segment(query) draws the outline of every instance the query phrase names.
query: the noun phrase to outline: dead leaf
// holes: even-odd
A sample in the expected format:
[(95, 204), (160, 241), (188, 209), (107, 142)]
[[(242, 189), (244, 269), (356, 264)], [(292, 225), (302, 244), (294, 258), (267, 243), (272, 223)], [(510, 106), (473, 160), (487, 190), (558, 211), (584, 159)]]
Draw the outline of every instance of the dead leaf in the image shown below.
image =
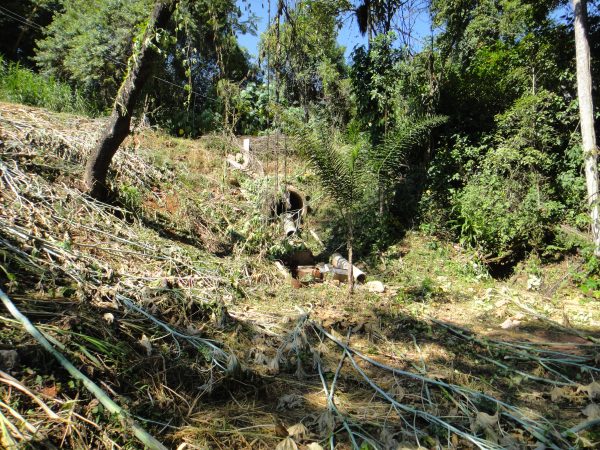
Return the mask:
[(501, 444), (503, 449), (508, 450), (520, 450), (521, 448), (522, 436), (519, 436), (520, 440), (516, 438), (510, 434), (506, 434), (501, 438), (499, 443)]
[(309, 434), (310, 433), (307, 427), (301, 423), (297, 423), (287, 428), (288, 435), (291, 437), (298, 438), (296, 439), (302, 440), (306, 438)]
[(406, 392), (404, 388), (398, 384), (395, 384), (392, 388), (392, 392), (395, 396), (395, 400), (399, 402), (405, 397)]
[(295, 372), (295, 375), (298, 380), (303, 380), (307, 378), (308, 376), (306, 372), (304, 370), (301, 362), (298, 359), (297, 368)]
[(279, 373), (279, 358), (280, 357), (276, 356), (268, 362), (268, 371), (269, 373), (274, 375)]
[(289, 437), (282, 441), (276, 446), (275, 450), (298, 450), (298, 447), (294, 440)]
[(500, 325), (502, 329), (510, 329), (518, 327), (521, 323), (521, 322), (522, 321), (511, 318), (508, 318)]
[(280, 437), (288, 437), (289, 434), (285, 425), (279, 418), (275, 417), (275, 434)]
[(407, 442), (402, 442), (397, 446), (396, 450), (426, 450), (426, 448), (425, 447), (417, 446)]
[(478, 412), (475, 418), (471, 423), (471, 431), (475, 433), (482, 431), (485, 435), (487, 439), (493, 442), (498, 442), (498, 436), (496, 430), (498, 427), (498, 413), (492, 416), (484, 412)]
[(570, 394), (570, 390), (568, 389), (569, 388), (556, 386), (550, 392), (551, 400), (554, 402), (561, 399), (562, 398), (568, 398), (568, 394)]
[(327, 410), (320, 415), (317, 422), (319, 430), (321, 436), (328, 436), (335, 427), (336, 421), (334, 416), (331, 411)]
[(103, 316), (103, 318), (109, 325), (113, 323), (114, 321), (114, 315), (111, 313), (105, 313)]
[(585, 407), (582, 411), (583, 414), (589, 418), (587, 419), (595, 419), (600, 418), (600, 405), (599, 405), (595, 403), (591, 403)]
[(282, 396), (278, 399), (277, 408), (275, 408), (279, 411), (292, 409), (300, 407), (304, 404), (304, 399), (302, 396), (295, 394), (287, 394)]
[(45, 387), (41, 389), (41, 393), (47, 396), (48, 397), (55, 398), (56, 396), (58, 391), (56, 385), (52, 385), (52, 386)]
[(146, 335), (144, 333), (139, 341), (139, 342), (142, 346), (146, 350), (147, 356), (150, 356), (152, 352), (152, 346), (150, 341)]
[(319, 444), (314, 442), (307, 445), (307, 450), (324, 450), (322, 446)]
[(595, 381), (585, 386), (581, 386), (578, 388), (578, 392), (579, 392), (583, 391), (587, 393), (590, 400), (592, 400), (598, 397), (600, 397), (600, 383)]
[(262, 365), (269, 364), (269, 360), (265, 354), (260, 351), (256, 350), (254, 354), (254, 362), (259, 365)]
[(398, 442), (395, 438), (395, 434), (390, 430), (386, 427), (384, 427), (381, 431), (379, 438), (382, 443), (384, 448), (389, 449), (395, 448), (398, 446)]

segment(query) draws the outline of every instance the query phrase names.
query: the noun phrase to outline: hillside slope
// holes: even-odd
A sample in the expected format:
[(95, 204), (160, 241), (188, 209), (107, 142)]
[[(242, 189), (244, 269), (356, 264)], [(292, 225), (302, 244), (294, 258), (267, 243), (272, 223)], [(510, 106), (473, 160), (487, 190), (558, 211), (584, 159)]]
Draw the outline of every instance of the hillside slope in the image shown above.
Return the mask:
[[(540, 444), (550, 448), (582, 448), (598, 440), (598, 346), (600, 316), (596, 300), (585, 296), (571, 283), (580, 263), (574, 258), (544, 268), (532, 257), (510, 280), (492, 280), (470, 251), (419, 232), (409, 232), (403, 242), (361, 263), (370, 280), (381, 280), (387, 287), (383, 294), (361, 288), (349, 299), (345, 286), (329, 281), (296, 289), (271, 261), (293, 248), (309, 247), (325, 261), (332, 237), (331, 209), (310, 173), (296, 157), (280, 159), (285, 139), (273, 138), (257, 155), (263, 175), (232, 171), (224, 161), (236, 145), (215, 136), (196, 141), (169, 138), (154, 130), (137, 130), (117, 155), (112, 176), (115, 195), (112, 206), (95, 202), (77, 190), (83, 163), (102, 122), (1, 102), (0, 106), (0, 287), (65, 357), (168, 448), (392, 448), (526, 448)], [(101, 404), (33, 339), (6, 310), (0, 314), (0, 439), (5, 447), (56, 448), (142, 448), (127, 425), (105, 411)], [(304, 237), (288, 242), (268, 207), (283, 181), (312, 193), (314, 214), (307, 219)]]

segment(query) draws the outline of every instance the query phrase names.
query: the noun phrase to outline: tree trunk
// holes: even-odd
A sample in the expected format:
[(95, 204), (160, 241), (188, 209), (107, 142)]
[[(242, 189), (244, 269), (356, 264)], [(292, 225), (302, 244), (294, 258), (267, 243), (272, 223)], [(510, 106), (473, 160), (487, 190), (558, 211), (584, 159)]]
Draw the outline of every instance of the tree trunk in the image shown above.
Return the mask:
[(352, 214), (350, 211), (349, 214), (347, 223), (348, 229), (348, 241), (347, 239), (348, 257), (349, 268), (348, 271), (348, 280), (349, 288), (348, 292), (350, 297), (354, 291), (354, 284), (353, 261), (353, 225), (353, 219)]
[(595, 255), (600, 257), (600, 218), (598, 200), (598, 190), (599, 180), (597, 166), (597, 149), (594, 122), (594, 116), (592, 96), (592, 86), (590, 62), (590, 51), (587, 30), (587, 0), (573, 0), (573, 6), (575, 18), (574, 24), (577, 68), (577, 85), (580, 115), (580, 121), (588, 201), (590, 209), (592, 234), (595, 247)]
[(132, 64), (127, 73), (126, 77), (117, 94), (110, 119), (96, 145), (89, 157), (85, 168), (84, 179), (85, 188), (92, 197), (101, 200), (106, 200), (108, 196), (108, 187), (106, 182), (108, 171), (113, 157), (120, 145), (129, 133), (133, 111), (156, 58), (155, 52), (149, 46), (152, 34), (156, 28), (164, 28), (171, 17), (174, 1), (157, 0), (155, 6), (141, 41), (141, 45), (137, 53), (135, 49), (132, 58)]

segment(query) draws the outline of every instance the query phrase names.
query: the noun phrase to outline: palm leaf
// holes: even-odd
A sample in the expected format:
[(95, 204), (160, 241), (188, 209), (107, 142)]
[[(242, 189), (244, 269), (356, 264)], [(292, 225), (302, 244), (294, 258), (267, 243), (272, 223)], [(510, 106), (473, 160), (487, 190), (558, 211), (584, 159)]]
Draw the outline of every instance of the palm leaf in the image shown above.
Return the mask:
[(321, 183), (326, 192), (335, 200), (339, 207), (345, 209), (351, 206), (356, 196), (358, 183), (357, 183), (360, 149), (354, 149), (346, 154), (338, 150), (334, 137), (334, 133), (322, 126), (310, 127), (306, 126), (295, 132), (296, 146), (307, 156)]
[(419, 145), (428, 137), (432, 129), (443, 124), (447, 121), (447, 117), (443, 116), (430, 116), (403, 124), (399, 126), (385, 138), (383, 143), (375, 147), (370, 153), (369, 157), (372, 169), (379, 177), (386, 178), (390, 178), (397, 174), (398, 170), (406, 159), (406, 155), (410, 150)]

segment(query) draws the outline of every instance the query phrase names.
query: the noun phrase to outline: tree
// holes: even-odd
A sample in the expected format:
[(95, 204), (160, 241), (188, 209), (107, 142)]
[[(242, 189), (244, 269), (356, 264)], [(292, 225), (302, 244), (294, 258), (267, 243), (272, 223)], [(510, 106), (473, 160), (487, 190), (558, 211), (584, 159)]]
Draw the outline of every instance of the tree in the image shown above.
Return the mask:
[(106, 199), (108, 192), (106, 180), (111, 161), (119, 146), (128, 135), (134, 108), (139, 98), (143, 86), (148, 77), (155, 58), (155, 52), (150, 46), (155, 30), (166, 26), (172, 14), (174, 2), (158, 0), (141, 39), (134, 44), (140, 48), (134, 50), (131, 60), (131, 65), (123, 83), (118, 91), (110, 118), (100, 138), (90, 155), (85, 168), (84, 181), (86, 189), (92, 197), (102, 200)]
[(361, 2), (355, 10), (355, 14), (359, 30), (362, 35), (368, 34), (369, 42), (377, 33), (387, 33), (391, 31), (392, 27), (392, 20), (395, 14), (403, 4), (408, 3), (397, 0), (361, 0)]
[(148, 12), (153, 6), (154, 0), (115, 0), (108, 2), (101, 0), (91, 0), (84, 2), (77, 0), (60, 0), (61, 5), (50, 24), (44, 29), (43, 38), (36, 41), (36, 53), (34, 59), (39, 70), (43, 73), (68, 82), (94, 101), (102, 111), (110, 108), (127, 70), (127, 62), (132, 50), (132, 30), (138, 30), (142, 23), (148, 21)]
[(592, 235), (595, 248), (594, 252), (596, 256), (600, 256), (600, 214), (598, 202), (598, 191), (599, 181), (597, 165), (597, 148), (594, 124), (594, 116), (592, 96), (592, 84), (590, 62), (590, 50), (587, 32), (587, 0), (573, 0), (573, 8), (575, 17), (574, 24), (577, 70), (577, 88), (578, 94), (583, 155), (589, 208), (590, 208)]
[(303, 0), (296, 3), (293, 9), (288, 7), (285, 3), (280, 3), (278, 14), (261, 40), (261, 53), (268, 64), (267, 70), (273, 73), (277, 88), (276, 97), (282, 94), (284, 102), (294, 106), (300, 106), (304, 109), (305, 121), (309, 119), (309, 108), (323, 103), (326, 109), (332, 116), (345, 117), (349, 108), (349, 99), (347, 94), (346, 67), (344, 60), (344, 49), (337, 43), (338, 13), (343, 6), (344, 0), (327, 1), (321, 0)]
[(354, 286), (353, 271), (353, 253), (355, 212), (358, 202), (362, 195), (365, 170), (367, 165), (363, 163), (366, 154), (365, 149), (361, 142), (339, 149), (333, 135), (332, 130), (322, 124), (318, 124), (314, 127), (303, 126), (296, 133), (296, 144), (303, 154), (307, 155), (324, 188), (334, 201), (346, 226), (346, 244), (348, 253), (349, 271), (348, 275), (349, 293), (352, 294)]

